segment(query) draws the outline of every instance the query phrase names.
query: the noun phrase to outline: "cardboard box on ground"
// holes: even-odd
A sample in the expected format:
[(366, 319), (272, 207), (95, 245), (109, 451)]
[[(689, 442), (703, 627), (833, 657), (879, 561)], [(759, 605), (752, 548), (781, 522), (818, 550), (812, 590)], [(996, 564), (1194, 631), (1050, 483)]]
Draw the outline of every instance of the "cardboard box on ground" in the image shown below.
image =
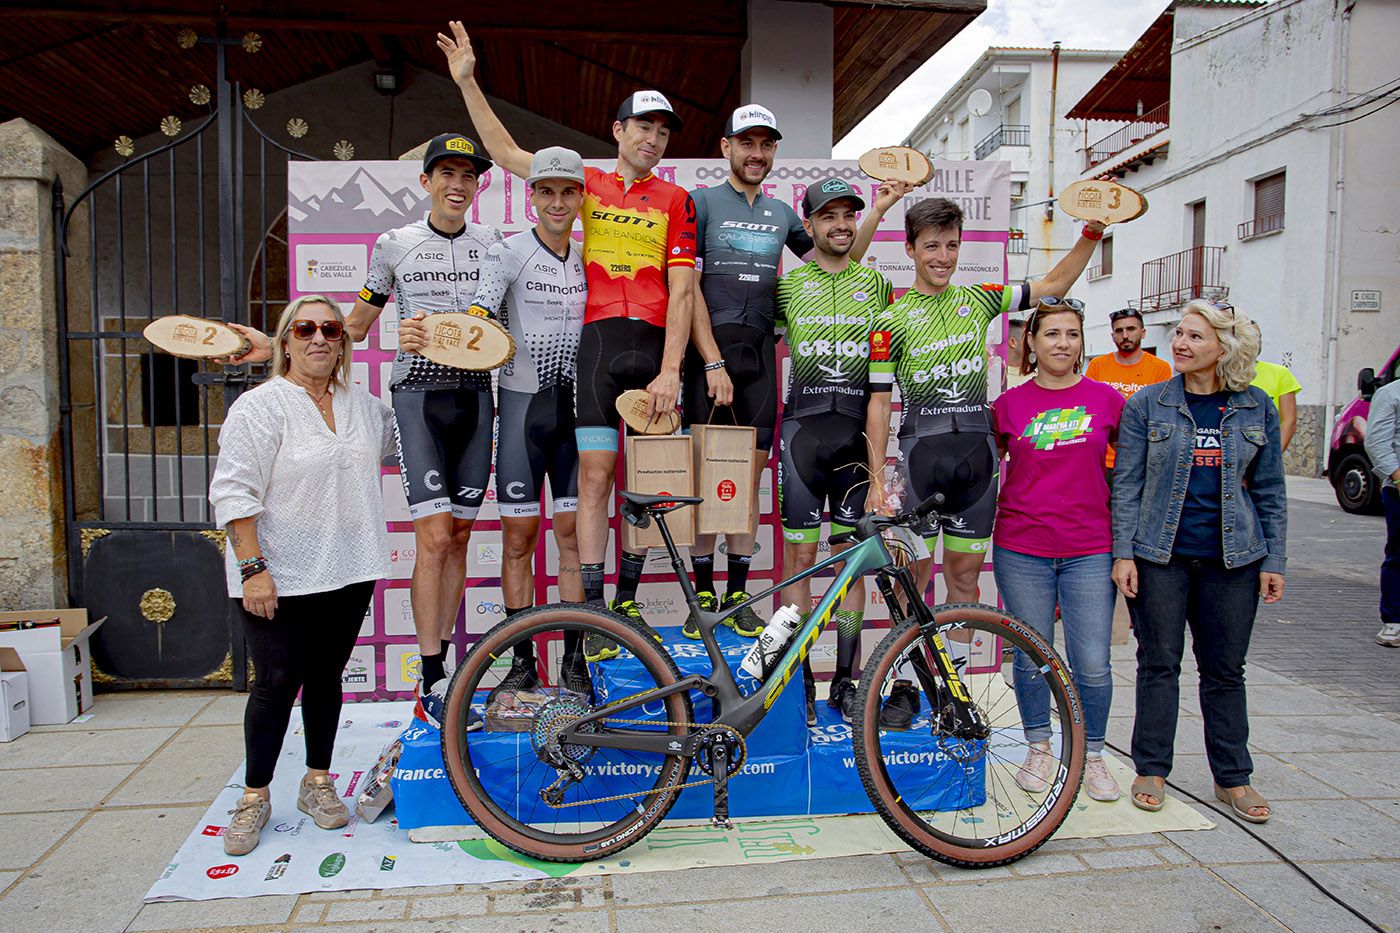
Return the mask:
[(50, 609), (14, 612), (0, 612), (0, 647), (14, 648), (28, 672), (30, 725), (58, 725), (68, 723), (93, 705), (89, 642), (93, 632), (106, 621), (106, 616), (89, 624), (87, 609)]
[(27, 732), (30, 726), (30, 716), (28, 696), (28, 676), (24, 665), (15, 649), (0, 647), (0, 742), (11, 742)]

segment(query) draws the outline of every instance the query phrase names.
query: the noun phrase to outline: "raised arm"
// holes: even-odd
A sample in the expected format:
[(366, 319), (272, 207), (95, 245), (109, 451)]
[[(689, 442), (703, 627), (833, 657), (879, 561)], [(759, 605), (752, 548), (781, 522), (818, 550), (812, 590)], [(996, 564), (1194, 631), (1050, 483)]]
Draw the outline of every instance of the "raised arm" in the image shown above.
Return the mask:
[(492, 159), (507, 170), (522, 178), (528, 178), (534, 153), (525, 150), (518, 146), (492, 109), (475, 78), (476, 57), (463, 24), (459, 21), (450, 21), (451, 37), (438, 32), (437, 44), (446, 57), (451, 77), (460, 89), (474, 127), (479, 134)]
[(1101, 235), (1095, 238), (1081, 235), (1072, 249), (1041, 279), (1035, 281), (1030, 284), (1030, 298), (1032, 303), (1046, 296), (1063, 297), (1068, 293), (1088, 265), (1105, 228), (1102, 224), (1092, 221), (1085, 224), (1085, 230)]
[(887, 211), (913, 190), (913, 184), (903, 181), (890, 181), (880, 185), (872, 209), (868, 210), (858, 230), (850, 251), (851, 262), (860, 262), (869, 248), (876, 232)]

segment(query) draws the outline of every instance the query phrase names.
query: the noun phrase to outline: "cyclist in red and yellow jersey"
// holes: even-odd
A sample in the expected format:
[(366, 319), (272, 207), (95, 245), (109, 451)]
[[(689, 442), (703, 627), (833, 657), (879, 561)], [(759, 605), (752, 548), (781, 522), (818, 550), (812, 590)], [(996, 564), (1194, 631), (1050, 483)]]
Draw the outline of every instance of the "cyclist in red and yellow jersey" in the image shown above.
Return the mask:
[[(681, 364), (690, 333), (696, 240), (694, 206), (685, 190), (654, 175), (672, 132), (680, 129), (681, 121), (662, 92), (644, 89), (629, 96), (620, 106), (612, 128), (619, 154), (614, 172), (587, 168), (583, 211), (585, 268), (588, 294), (578, 356), (576, 432), (580, 457), (577, 532), (586, 601), (602, 602), (608, 512), (615, 474), (618, 438), (615, 400), (622, 391), (643, 387), (649, 392), (649, 414), (674, 410), (679, 392)], [(450, 37), (439, 32), (438, 41), (477, 130), (496, 163), (523, 178), (528, 177), (533, 154), (517, 145), (488, 103), (475, 77), (475, 54), (462, 23), (453, 20)], [(623, 553), (613, 610), (641, 621), (635, 597), (646, 554)], [(617, 646), (591, 635), (584, 651), (591, 662), (617, 656)]]

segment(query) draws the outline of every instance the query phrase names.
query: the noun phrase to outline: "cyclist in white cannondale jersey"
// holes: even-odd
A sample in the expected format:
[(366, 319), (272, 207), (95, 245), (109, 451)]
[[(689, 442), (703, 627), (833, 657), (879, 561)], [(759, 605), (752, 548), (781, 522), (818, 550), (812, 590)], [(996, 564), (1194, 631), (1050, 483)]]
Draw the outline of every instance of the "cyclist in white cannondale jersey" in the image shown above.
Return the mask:
[[(515, 342), (515, 357), (498, 372), (498, 418), (495, 485), (503, 532), (502, 590), (506, 618), (532, 607), (536, 596), (532, 564), (539, 535), (542, 491), (547, 477), (553, 500), (552, 528), (559, 551), (559, 598), (572, 602), (583, 602), (576, 531), (579, 457), (575, 434), (575, 371), (587, 292), (581, 251), (569, 236), (583, 201), (584, 170), (581, 157), (570, 149), (550, 148), (535, 153), (528, 182), (531, 202), (539, 220), (534, 228), (493, 245), (486, 255), (471, 312), (495, 317), (506, 326)], [(510, 671), (493, 691), (534, 689), (539, 683), (532, 643), (527, 641), (516, 648)], [(566, 634), (562, 675), (572, 688), (587, 695), (587, 674), (577, 637)], [(420, 348), (428, 336), (422, 322), (415, 320), (401, 324), (401, 345)]]

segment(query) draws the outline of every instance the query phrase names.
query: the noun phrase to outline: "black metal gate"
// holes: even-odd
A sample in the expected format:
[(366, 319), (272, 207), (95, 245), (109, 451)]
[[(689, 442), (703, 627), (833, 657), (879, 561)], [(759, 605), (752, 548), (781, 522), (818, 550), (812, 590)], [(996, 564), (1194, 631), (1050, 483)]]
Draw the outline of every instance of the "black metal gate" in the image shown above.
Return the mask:
[[(311, 158), (271, 140), (252, 121), (240, 87), (226, 75), (226, 48), (240, 40), (215, 37), (198, 40), (215, 46), (217, 63), (207, 116), (187, 129), (168, 118), (161, 128), (173, 140), (106, 173), (66, 203), (60, 182), (54, 182), (54, 221), (60, 362), (63, 464), (69, 591), (71, 602), (108, 619), (92, 644), (95, 682), (112, 686), (246, 686), (248, 672), (241, 632), (231, 621), (224, 579), (224, 532), (214, 525), (207, 497), (223, 415), (250, 378), (243, 370), (179, 359), (155, 352), (140, 334), (150, 320), (176, 312), (265, 328), (289, 297), (285, 210), (287, 161)], [(86, 277), (73, 267), (86, 259)]]

